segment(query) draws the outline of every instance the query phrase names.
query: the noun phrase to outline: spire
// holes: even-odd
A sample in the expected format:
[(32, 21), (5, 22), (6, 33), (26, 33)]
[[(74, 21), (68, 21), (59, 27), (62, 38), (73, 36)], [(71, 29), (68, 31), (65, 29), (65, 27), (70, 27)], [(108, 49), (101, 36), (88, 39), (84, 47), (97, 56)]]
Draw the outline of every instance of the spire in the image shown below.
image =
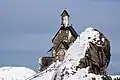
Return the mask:
[(65, 8), (61, 15), (61, 17), (67, 16), (70, 17), (70, 16), (67, 11)]
[(68, 13), (66, 9), (65, 8), (61, 15), (61, 26), (64, 27), (62, 26), (67, 27), (69, 24), (69, 19), (70, 15)]

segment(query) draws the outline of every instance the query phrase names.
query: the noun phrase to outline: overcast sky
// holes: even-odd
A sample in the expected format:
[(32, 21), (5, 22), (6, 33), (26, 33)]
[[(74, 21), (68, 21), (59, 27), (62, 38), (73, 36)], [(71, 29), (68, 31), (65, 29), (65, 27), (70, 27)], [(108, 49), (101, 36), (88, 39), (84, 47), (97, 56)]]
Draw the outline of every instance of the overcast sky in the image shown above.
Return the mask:
[(104, 33), (105, 36), (110, 40), (111, 44), (111, 52), (112, 56), (110, 65), (109, 66), (108, 72), (112, 74), (120, 74), (120, 57), (119, 59), (120, 53), (119, 49), (120, 41), (120, 35), (119, 37), (120, 31), (120, 1), (118, 0), (0, 0), (0, 66), (8, 66), (6, 65), (15, 66), (25, 66), (31, 68), (35, 70), (37, 67), (38, 56), (50, 55), (46, 53), (52, 45), (51, 44), (51, 40), (60, 27), (60, 15), (64, 8), (68, 8), (67, 9), (70, 14), (71, 18), (70, 22), (74, 25), (73, 26), (78, 33), (79, 35), (86, 28), (90, 26), (99, 30)]

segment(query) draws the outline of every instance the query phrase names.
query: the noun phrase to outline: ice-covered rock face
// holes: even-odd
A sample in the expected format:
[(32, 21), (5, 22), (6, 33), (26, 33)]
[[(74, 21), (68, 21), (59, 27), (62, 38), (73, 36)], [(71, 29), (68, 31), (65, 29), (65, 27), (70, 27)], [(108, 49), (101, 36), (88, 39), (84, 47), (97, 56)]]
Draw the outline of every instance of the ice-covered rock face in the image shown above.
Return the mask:
[[(102, 33), (95, 29), (91, 28), (87, 28), (85, 31), (80, 34), (80, 35), (73, 44), (68, 50), (65, 56), (65, 58), (62, 64), (59, 68), (59, 70), (56, 75), (55, 79), (58, 80), (73, 80), (70, 77), (74, 75), (74, 77), (77, 73), (81, 73), (79, 76), (79, 79), (82, 78), (83, 76), (85, 77), (89, 76), (88, 75), (88, 73), (98, 74), (103, 75), (101, 74), (106, 74), (106, 69), (109, 63), (110, 59), (110, 44), (107, 38), (105, 38), (105, 37)], [(80, 75), (82, 76), (82, 77), (80, 77)]]

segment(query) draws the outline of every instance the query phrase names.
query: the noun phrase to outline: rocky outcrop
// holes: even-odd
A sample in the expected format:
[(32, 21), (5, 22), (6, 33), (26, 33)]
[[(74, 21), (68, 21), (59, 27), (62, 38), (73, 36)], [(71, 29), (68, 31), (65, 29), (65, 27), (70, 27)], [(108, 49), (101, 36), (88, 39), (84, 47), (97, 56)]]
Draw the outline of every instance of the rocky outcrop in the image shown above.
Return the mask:
[[(99, 36), (99, 40), (95, 41), (97, 40), (95, 39), (97, 38), (92, 38), (94, 39), (92, 40), (97, 42), (93, 43), (95, 42), (89, 42), (89, 47), (86, 51), (84, 59), (83, 57), (79, 62), (79, 66), (78, 64), (77, 68), (85, 68), (89, 66), (89, 73), (99, 74), (102, 75), (106, 74), (106, 69), (108, 66), (110, 59), (110, 44), (107, 38), (100, 32), (97, 33), (101, 34)], [(88, 37), (89, 40), (91, 37)], [(94, 30), (98, 31), (95, 29), (94, 29)]]
[(93, 73), (94, 74), (99, 75), (97, 74), (101, 75), (105, 75), (106, 74), (106, 70), (108, 66), (110, 59), (110, 45), (109, 41), (102, 33), (95, 29), (91, 28), (87, 28), (84, 32), (80, 34), (80, 35), (73, 44), (68, 50), (64, 60), (63, 63), (59, 69), (60, 69), (58, 73), (57, 74), (56, 80), (73, 80), (69, 77), (75, 75), (73, 76), (79, 75), (79, 76), (83, 75), (85, 77), (89, 76), (87, 75)]

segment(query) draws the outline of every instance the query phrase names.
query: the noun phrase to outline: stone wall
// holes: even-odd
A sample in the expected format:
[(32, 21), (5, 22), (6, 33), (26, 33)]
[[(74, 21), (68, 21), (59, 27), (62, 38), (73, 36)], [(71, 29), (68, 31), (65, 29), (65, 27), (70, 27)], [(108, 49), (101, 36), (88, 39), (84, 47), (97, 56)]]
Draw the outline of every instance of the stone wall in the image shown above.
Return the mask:
[(46, 57), (40, 57), (39, 60), (39, 64), (40, 68), (39, 71), (43, 71), (44, 70), (48, 67), (53, 63), (54, 60), (55, 62), (54, 57), (48, 57), (50, 56)]

